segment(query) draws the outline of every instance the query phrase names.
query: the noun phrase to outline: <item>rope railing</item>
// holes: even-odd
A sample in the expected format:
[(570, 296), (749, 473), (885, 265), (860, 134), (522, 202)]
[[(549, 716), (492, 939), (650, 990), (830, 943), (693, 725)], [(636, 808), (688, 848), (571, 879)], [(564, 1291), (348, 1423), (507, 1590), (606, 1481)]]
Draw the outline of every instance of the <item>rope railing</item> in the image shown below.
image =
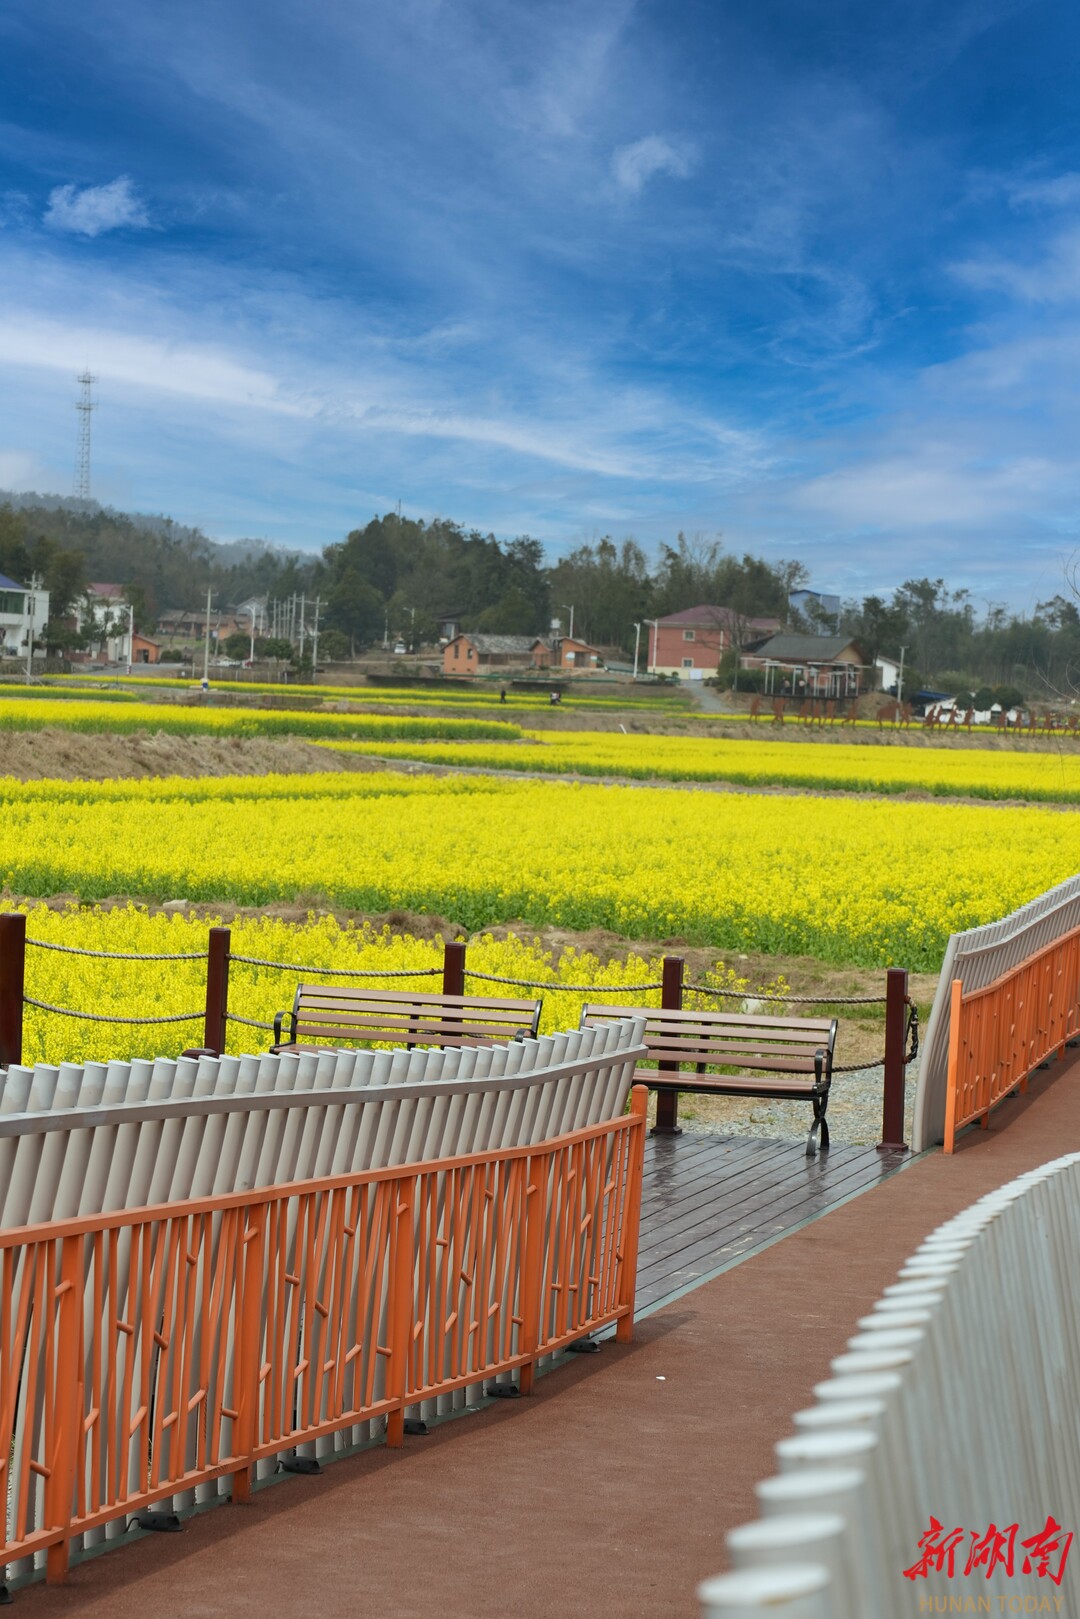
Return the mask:
[(62, 1007), (23, 995), (23, 1003), (47, 1012), (76, 1019), (112, 1024), (145, 1025), (170, 1024), (188, 1021), (201, 1021), (205, 1013), (201, 1010), (187, 1014), (178, 1014), (150, 1017), (138, 1017), (98, 1014)]
[(441, 976), (442, 968), (390, 969), (348, 969), (326, 965), (300, 964), (244, 955), (229, 951), (229, 962), (303, 973), (323, 973), (331, 977), (384, 978), (410, 978), (434, 976)]
[(247, 1017), (227, 1011), (226, 1016), (227, 1021), (273, 1032), (274, 1027), (273, 1023)]
[(886, 1005), (886, 996), (835, 996), (825, 993), (815, 996), (775, 995), (754, 992), (716, 988), (687, 981), (684, 988), (689, 991), (719, 998), (731, 998), (786, 1005)]
[(48, 941), (26, 937), (25, 946), (86, 957), (102, 959), (138, 961), (205, 961), (206, 951), (170, 953), (117, 952), (97, 950), (60, 944)]
[(654, 981), (624, 985), (598, 984), (586, 985), (561, 983), (555, 980), (535, 981), (479, 972), (466, 968), (464, 977), (519, 987), (547, 990), (554, 992), (627, 994), (663, 988), (662, 981)]

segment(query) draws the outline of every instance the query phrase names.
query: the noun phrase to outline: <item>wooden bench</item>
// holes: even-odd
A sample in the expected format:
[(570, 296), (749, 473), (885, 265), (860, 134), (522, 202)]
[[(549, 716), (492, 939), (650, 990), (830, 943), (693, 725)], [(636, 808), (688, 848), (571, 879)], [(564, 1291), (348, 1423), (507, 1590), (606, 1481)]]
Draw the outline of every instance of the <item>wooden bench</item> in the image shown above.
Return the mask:
[(813, 1156), (817, 1137), (822, 1150), (828, 1150), (829, 1134), (826, 1116), (837, 1029), (836, 1019), (784, 1018), (693, 1010), (668, 1010), (587, 1004), (581, 1014), (582, 1027), (620, 1017), (637, 1016), (646, 1019), (645, 1042), (655, 1069), (638, 1069), (634, 1079), (659, 1093), (657, 1127), (662, 1132), (675, 1129), (679, 1091), (810, 1101), (814, 1112), (805, 1152)]
[[(488, 1045), (521, 1037), (536, 1037), (542, 1001), (490, 998), (410, 992), (390, 992), (368, 988), (299, 984), (291, 1011), (278, 1013), (274, 1019), (274, 1052), (320, 1048), (310, 1042), (334, 1045), (352, 1043), (447, 1047)], [(283, 1024), (290, 1024), (283, 1040)]]

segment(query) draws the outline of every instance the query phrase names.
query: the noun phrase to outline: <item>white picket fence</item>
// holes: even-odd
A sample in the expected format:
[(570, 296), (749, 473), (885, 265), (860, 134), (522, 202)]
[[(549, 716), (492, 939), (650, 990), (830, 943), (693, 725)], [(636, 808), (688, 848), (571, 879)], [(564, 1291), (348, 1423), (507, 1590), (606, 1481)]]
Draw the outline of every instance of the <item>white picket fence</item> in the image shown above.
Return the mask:
[(756, 1486), (761, 1518), (727, 1535), (732, 1572), (701, 1584), (698, 1595), (707, 1619), (908, 1619), (918, 1612), (1080, 1612), (1080, 1554), (1070, 1563), (1071, 1535), (1080, 1525), (1080, 1304), (1074, 1280), (1080, 1248), (1080, 1159), (1080, 1152), (1049, 1163), (990, 1194), (931, 1234), (904, 1266), (832, 1365), (833, 1376), (816, 1387), (817, 1404), (793, 1417), (794, 1433), (776, 1446), (778, 1473)]
[(944, 1141), (950, 1028), (951, 985), (959, 978), (967, 991), (983, 988), (1080, 925), (1080, 876), (1074, 876), (1041, 895), (999, 921), (953, 935), (948, 942), (922, 1050), (914, 1113), (913, 1150), (923, 1151)]

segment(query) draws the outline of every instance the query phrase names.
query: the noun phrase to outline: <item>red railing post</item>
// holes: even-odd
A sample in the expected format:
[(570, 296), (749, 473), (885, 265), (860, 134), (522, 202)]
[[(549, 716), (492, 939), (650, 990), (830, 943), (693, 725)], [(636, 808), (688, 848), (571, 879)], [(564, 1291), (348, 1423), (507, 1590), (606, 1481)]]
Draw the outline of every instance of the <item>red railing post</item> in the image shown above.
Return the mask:
[(402, 1177), (392, 1184), (393, 1211), (389, 1255), (389, 1278), (387, 1324), (389, 1340), (385, 1379), (386, 1397), (397, 1402), (387, 1413), (386, 1444), (391, 1449), (403, 1445), (405, 1408), (410, 1379), (413, 1343), (416, 1246), (414, 1231), (414, 1209), (419, 1179), (414, 1175)]
[(209, 933), (208, 945), (204, 1035), (204, 1047), (220, 1056), (226, 1050), (228, 989), (231, 931), (228, 927), (212, 927)]
[(462, 941), (447, 941), (444, 946), (443, 979), (442, 993), (446, 995), (465, 996), (466, 943)]
[[(254, 1479), (253, 1452), (257, 1443), (260, 1379), (263, 1282), (265, 1267), (277, 1257), (266, 1250), (265, 1238), (269, 1223), (267, 1205), (257, 1204), (238, 1208), (233, 1216), (238, 1223), (240, 1240), (236, 1252), (237, 1284), (236, 1348), (234, 1378), (235, 1409), (230, 1413), (233, 1423), (232, 1451), (243, 1462), (231, 1476), (231, 1499), (236, 1504), (250, 1501)], [(266, 1355), (278, 1352), (279, 1346), (267, 1342)]]
[(879, 1151), (908, 1151), (904, 1138), (905, 1120), (905, 1041), (908, 998), (908, 972), (904, 969), (892, 968), (887, 970), (882, 1138), (878, 1146)]
[(616, 1325), (616, 1342), (631, 1343), (633, 1335), (642, 1194), (644, 1142), (648, 1097), (647, 1087), (636, 1084), (632, 1089), (630, 1111), (635, 1120), (628, 1145), (627, 1164), (627, 1183), (625, 1191), (621, 1243), (622, 1268), (619, 1280), (619, 1304), (624, 1310)]
[(525, 1160), (525, 1187), (524, 1206), (525, 1240), (520, 1282), (520, 1308), (521, 1322), (519, 1336), (520, 1352), (533, 1357), (519, 1369), (519, 1391), (523, 1396), (531, 1393), (534, 1386), (537, 1354), (543, 1320), (545, 1222), (547, 1217), (548, 1189), (552, 1160), (551, 1153), (538, 1153)]
[(25, 978), (26, 916), (19, 911), (0, 915), (0, 1067), (22, 1064), (22, 1027)]
[[(661, 1009), (666, 1010), (681, 1010), (683, 998), (683, 981), (684, 959), (672, 956), (664, 956), (662, 965)], [(677, 1124), (678, 1104), (678, 1094), (676, 1090), (666, 1091), (657, 1092), (656, 1119), (652, 1134), (674, 1135), (682, 1133)], [(657, 1069), (678, 1071), (678, 1062), (660, 1061)]]

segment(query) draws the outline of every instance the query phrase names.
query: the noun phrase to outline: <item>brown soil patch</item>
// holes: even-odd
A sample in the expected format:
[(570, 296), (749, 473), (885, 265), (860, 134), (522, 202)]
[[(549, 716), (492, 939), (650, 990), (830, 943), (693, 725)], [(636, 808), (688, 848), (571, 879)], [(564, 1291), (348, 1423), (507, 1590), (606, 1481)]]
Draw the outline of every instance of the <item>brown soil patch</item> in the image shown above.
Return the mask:
[(39, 731), (12, 731), (4, 733), (0, 774), (22, 780), (94, 780), (175, 776), (186, 777), (353, 771), (384, 767), (361, 756), (353, 756), (292, 739), (203, 736), (184, 737), (165, 733), (85, 734), (56, 728)]

